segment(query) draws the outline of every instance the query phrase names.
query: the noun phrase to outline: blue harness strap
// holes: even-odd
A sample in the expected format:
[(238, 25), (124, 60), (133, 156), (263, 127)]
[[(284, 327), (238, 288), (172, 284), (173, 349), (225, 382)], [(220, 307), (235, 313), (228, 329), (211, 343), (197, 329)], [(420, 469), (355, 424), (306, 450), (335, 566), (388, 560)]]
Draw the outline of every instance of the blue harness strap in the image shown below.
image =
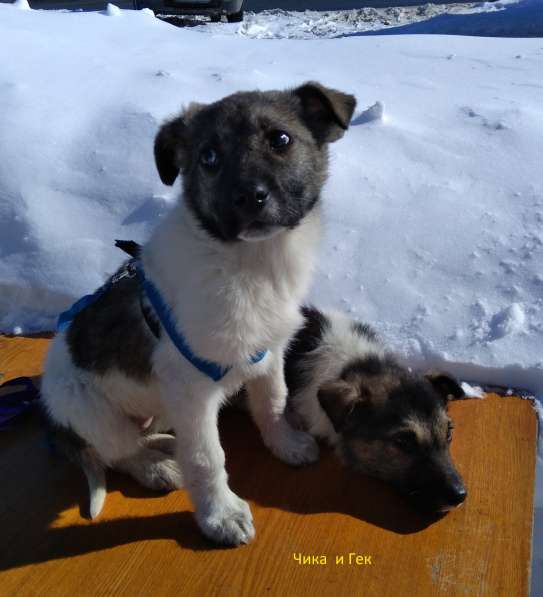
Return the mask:
[(216, 382), (220, 381), (229, 371), (232, 367), (223, 367), (215, 363), (199, 358), (192, 352), (185, 339), (178, 331), (170, 311), (157, 288), (151, 281), (147, 279), (140, 264), (137, 265), (137, 275), (141, 286), (144, 290), (153, 308), (156, 315), (173, 343), (181, 354), (197, 369), (212, 380)]
[(250, 357), (250, 362), (251, 364), (255, 364), (263, 360), (269, 350), (266, 349), (264, 350), (259, 351)]
[(76, 315), (98, 299), (105, 291), (109, 284), (99, 288), (95, 293), (83, 296), (67, 310), (63, 312), (58, 316), (56, 328), (58, 333), (68, 328), (70, 324)]
[[(184, 337), (177, 328), (171, 314), (170, 310), (164, 301), (159, 291), (153, 283), (146, 278), (140, 262), (133, 259), (119, 272), (94, 293), (81, 298), (69, 309), (60, 314), (57, 321), (57, 331), (63, 331), (68, 327), (76, 315), (98, 299), (112, 285), (122, 278), (137, 276), (139, 283), (146, 295), (158, 319), (171, 340), (183, 357), (202, 373), (217, 383), (232, 369), (228, 366), (224, 367), (218, 364), (201, 358), (193, 353)], [(262, 350), (251, 356), (249, 362), (254, 365), (264, 359), (268, 351)]]
[[(171, 312), (164, 301), (160, 293), (154, 284), (146, 278), (140, 263), (136, 266), (137, 275), (141, 286), (144, 290), (153, 308), (156, 315), (175, 346), (182, 355), (197, 369), (212, 380), (216, 382), (220, 381), (231, 369), (231, 367), (224, 367), (216, 363), (201, 358), (195, 355), (190, 348), (183, 335), (179, 332), (171, 315)], [(255, 364), (261, 361), (267, 355), (267, 350), (263, 350), (250, 357), (250, 363)]]
[(75, 316), (97, 300), (102, 295), (114, 284), (124, 277), (134, 277), (136, 259), (132, 259), (125, 264), (124, 268), (114, 275), (104, 284), (100, 287), (92, 294), (86, 295), (81, 298), (67, 310), (63, 312), (58, 316), (56, 328), (58, 333), (68, 328)]

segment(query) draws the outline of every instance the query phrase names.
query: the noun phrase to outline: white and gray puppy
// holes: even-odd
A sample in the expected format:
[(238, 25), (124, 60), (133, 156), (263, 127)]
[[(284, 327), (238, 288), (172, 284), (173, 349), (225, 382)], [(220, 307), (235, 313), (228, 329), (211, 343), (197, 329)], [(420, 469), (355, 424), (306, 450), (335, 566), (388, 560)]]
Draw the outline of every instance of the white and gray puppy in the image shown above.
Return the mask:
[(461, 504), (467, 495), (462, 479), (451, 460), (449, 445), (452, 438), (452, 423), (446, 412), (449, 398), (462, 398), (465, 394), (455, 379), (445, 373), (417, 374), (404, 367), (385, 347), (374, 331), (367, 325), (354, 321), (345, 314), (334, 311), (321, 311), (313, 307), (303, 307), (304, 323), (294, 338), (286, 354), (285, 369), (289, 392), (288, 411), (295, 425), (335, 446), (342, 460), (353, 469), (384, 480), (405, 496), (419, 509), (431, 512), (445, 512)]
[[(184, 483), (194, 504), (196, 521), (205, 535), (215, 541), (235, 545), (250, 541), (255, 534), (249, 505), (230, 490), (217, 428), (217, 413), (226, 396), (246, 384), (250, 409), (266, 445), (279, 458), (296, 466), (319, 458), (317, 444), (309, 434), (291, 428), (284, 416), (287, 393), (283, 368), (283, 352), (302, 320), (299, 309), (311, 279), (320, 233), (319, 196), (327, 176), (328, 144), (341, 138), (348, 127), (356, 104), (354, 97), (312, 82), (291, 90), (237, 93), (209, 105), (193, 104), (179, 116), (163, 125), (155, 141), (155, 159), (162, 182), (172, 185), (180, 173), (183, 184), (182, 200), (158, 225), (148, 242), (142, 247), (138, 277), (123, 269), (54, 339), (46, 363), (42, 389), (45, 408), (64, 444), (70, 444), (87, 475), (91, 491), (91, 517), (101, 512), (105, 495), (105, 466), (125, 471), (150, 488), (173, 489)], [(180, 335), (192, 358), (181, 355), (145, 284), (147, 279), (166, 306), (176, 334)], [(156, 432), (173, 428), (176, 436)]]

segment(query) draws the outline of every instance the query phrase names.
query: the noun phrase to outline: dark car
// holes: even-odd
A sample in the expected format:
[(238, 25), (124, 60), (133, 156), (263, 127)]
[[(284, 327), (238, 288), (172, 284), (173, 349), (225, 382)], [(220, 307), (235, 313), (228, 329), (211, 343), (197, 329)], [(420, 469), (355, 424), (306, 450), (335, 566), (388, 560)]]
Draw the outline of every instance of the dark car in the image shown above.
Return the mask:
[(137, 10), (148, 8), (159, 14), (176, 15), (185, 15), (189, 14), (204, 15), (209, 15), (212, 20), (219, 20), (224, 14), (229, 22), (238, 22), (243, 20), (243, 8), (244, 0), (133, 0), (134, 8)]

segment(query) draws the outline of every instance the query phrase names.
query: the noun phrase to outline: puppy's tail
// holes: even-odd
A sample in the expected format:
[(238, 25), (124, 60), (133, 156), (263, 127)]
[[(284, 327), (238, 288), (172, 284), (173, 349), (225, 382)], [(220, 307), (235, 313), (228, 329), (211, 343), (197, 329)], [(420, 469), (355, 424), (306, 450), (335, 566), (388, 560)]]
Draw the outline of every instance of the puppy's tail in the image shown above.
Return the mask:
[(106, 495), (106, 468), (93, 448), (89, 445), (73, 430), (54, 421), (47, 411), (42, 407), (42, 414), (47, 431), (49, 445), (53, 453), (61, 454), (73, 463), (81, 467), (86, 477), (88, 483), (90, 500), (89, 505), (90, 518), (95, 519), (102, 511)]
[(95, 519), (101, 512), (103, 508), (106, 496), (106, 481), (105, 468), (101, 462), (97, 459), (90, 449), (83, 449), (79, 455), (79, 461), (86, 476), (89, 488), (89, 512), (91, 519)]

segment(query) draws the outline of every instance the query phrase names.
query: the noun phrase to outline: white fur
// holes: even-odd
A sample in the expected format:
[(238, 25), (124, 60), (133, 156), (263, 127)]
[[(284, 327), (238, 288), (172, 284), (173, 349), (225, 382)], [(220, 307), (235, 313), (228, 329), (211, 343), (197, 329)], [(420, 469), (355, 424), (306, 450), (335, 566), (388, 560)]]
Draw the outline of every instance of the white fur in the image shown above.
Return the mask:
[[(255, 535), (249, 506), (229, 489), (217, 427), (217, 415), (225, 396), (247, 382), (250, 409), (268, 447), (279, 457), (292, 464), (308, 462), (318, 458), (317, 444), (308, 434), (294, 430), (285, 422), (284, 411), (287, 394), (283, 370), (283, 353), (288, 341), (301, 323), (299, 308), (310, 282), (320, 230), (320, 214), (317, 206), (294, 230), (284, 231), (260, 242), (223, 244), (212, 239), (201, 229), (184, 203), (180, 203), (160, 224), (143, 250), (142, 261), (146, 275), (159, 289), (193, 352), (198, 356), (232, 368), (218, 384), (207, 378), (181, 356), (167, 335), (163, 334), (153, 354), (153, 377), (146, 385), (129, 379), (118, 370), (99, 375), (75, 367), (63, 333), (55, 338), (47, 359), (42, 389), (45, 403), (54, 420), (73, 429), (95, 449), (104, 464), (124, 469), (146, 485), (179, 485), (181, 474), (195, 506), (197, 521), (205, 534), (216, 541), (235, 544), (249, 541)], [(137, 422), (150, 417), (167, 420), (176, 431), (178, 468), (165, 453), (149, 448)], [(260, 363), (249, 364), (250, 356), (263, 349), (269, 351)]]
[(81, 464), (88, 481), (90, 498), (89, 509), (89, 514), (92, 519), (96, 518), (100, 513), (104, 505), (106, 494), (106, 482), (104, 469), (91, 448), (90, 453), (87, 449), (81, 456)]
[(329, 418), (320, 404), (317, 395), (319, 388), (326, 382), (337, 379), (344, 367), (353, 361), (374, 354), (382, 357), (385, 353), (384, 347), (379, 340), (371, 340), (353, 331), (353, 320), (343, 313), (331, 310), (322, 312), (331, 325), (325, 332), (318, 347), (306, 356), (302, 389), (291, 397), (293, 408), (305, 429), (313, 436), (324, 439), (333, 445), (337, 442), (337, 435)]

